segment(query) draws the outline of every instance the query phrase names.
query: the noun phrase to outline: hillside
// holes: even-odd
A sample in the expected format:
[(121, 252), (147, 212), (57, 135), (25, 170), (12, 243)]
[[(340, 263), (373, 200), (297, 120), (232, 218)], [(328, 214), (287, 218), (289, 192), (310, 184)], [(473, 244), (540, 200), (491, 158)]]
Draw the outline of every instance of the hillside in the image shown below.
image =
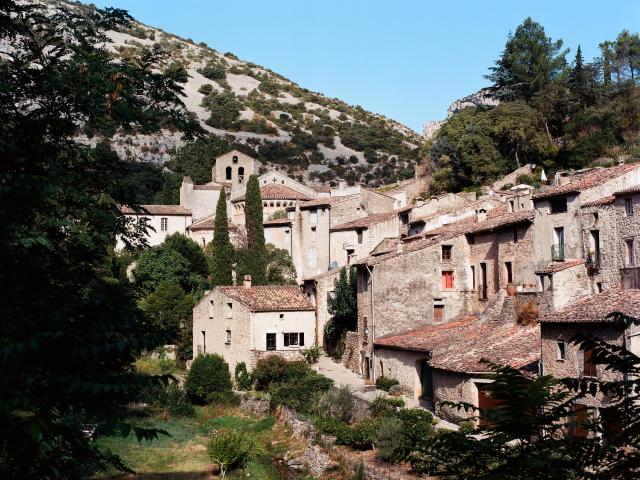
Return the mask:
[[(158, 55), (156, 66), (159, 70), (174, 69), (183, 81), (185, 106), (206, 131), (254, 154), (267, 166), (274, 165), (301, 179), (324, 183), (340, 179), (374, 186), (413, 176), (421, 136), (406, 126), (382, 116), (308, 90), (266, 68), (240, 59), (230, 52), (221, 53), (203, 43), (195, 42), (134, 21), (127, 30), (107, 32), (113, 43), (106, 46), (115, 59), (131, 56), (146, 49)], [(112, 146), (123, 159), (163, 165), (177, 147), (181, 146), (180, 136), (167, 129), (160, 134), (149, 135), (119, 131), (112, 135)], [(87, 12), (95, 7), (87, 5), (50, 0), (50, 4)], [(102, 138), (100, 132), (85, 132), (94, 144)]]

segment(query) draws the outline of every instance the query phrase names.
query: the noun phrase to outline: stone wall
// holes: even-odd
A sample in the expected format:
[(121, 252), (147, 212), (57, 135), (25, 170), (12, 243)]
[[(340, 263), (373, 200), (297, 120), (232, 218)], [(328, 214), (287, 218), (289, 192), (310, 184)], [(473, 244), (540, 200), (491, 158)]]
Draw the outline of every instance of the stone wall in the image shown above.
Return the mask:
[(357, 332), (346, 332), (344, 340), (344, 348), (341, 360), (341, 363), (354, 372), (358, 372), (360, 367), (359, 348), (358, 336)]

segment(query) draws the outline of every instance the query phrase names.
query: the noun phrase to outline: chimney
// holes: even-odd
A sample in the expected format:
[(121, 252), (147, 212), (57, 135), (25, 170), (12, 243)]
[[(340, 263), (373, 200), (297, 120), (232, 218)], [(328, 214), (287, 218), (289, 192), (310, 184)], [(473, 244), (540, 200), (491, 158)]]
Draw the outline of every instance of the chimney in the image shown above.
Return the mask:
[(396, 252), (398, 253), (402, 253), (404, 250), (404, 244), (402, 241), (398, 241), (396, 244)]
[(244, 278), (244, 288), (251, 288), (251, 286), (252, 280), (250, 275), (245, 275)]
[(477, 221), (480, 222), (486, 221), (487, 217), (486, 209), (482, 208), (478, 210), (477, 217)]

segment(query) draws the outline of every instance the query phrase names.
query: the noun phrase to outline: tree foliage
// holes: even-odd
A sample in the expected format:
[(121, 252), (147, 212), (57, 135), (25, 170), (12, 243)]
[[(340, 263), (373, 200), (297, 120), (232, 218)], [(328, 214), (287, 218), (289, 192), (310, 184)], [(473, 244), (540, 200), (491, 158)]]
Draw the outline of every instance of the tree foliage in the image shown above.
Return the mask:
[(233, 281), (232, 275), (234, 259), (234, 251), (230, 241), (228, 226), (228, 222), (226, 198), (225, 190), (222, 189), (217, 203), (214, 224), (214, 236), (211, 249), (211, 275), (212, 279), (211, 284), (214, 287), (220, 285), (232, 285)]
[(253, 284), (258, 285), (265, 285), (267, 282), (267, 276), (266, 267), (267, 263), (263, 221), (263, 208), (258, 179), (257, 175), (251, 175), (247, 184), (245, 198), (245, 225), (247, 237), (247, 248), (243, 251), (239, 252), (238, 271), (240, 280), (245, 275), (251, 275)]
[(329, 320), (325, 326), (325, 336), (329, 342), (334, 342), (338, 340), (343, 331), (354, 331), (357, 327), (357, 299), (356, 292), (357, 272), (354, 267), (347, 268), (343, 266), (340, 271), (339, 276), (334, 282), (334, 292), (328, 299), (328, 311), (333, 317)]
[[(145, 332), (140, 310), (109, 253), (118, 235), (130, 242), (143, 236), (142, 230), (129, 231), (117, 205), (135, 205), (135, 194), (118, 182), (122, 165), (109, 155), (103, 155), (74, 141), (78, 128), (108, 137), (118, 129), (151, 132), (166, 124), (193, 132), (196, 126), (187, 119), (181, 99), (183, 87), (154, 67), (164, 60), (156, 49), (143, 48), (130, 58), (114, 61), (105, 47), (109, 42), (103, 31), (128, 26), (129, 16), (120, 9), (68, 9), (7, 0), (0, 3), (0, 43), (6, 46), (0, 66), (0, 153), (0, 217), (0, 287), (4, 293), (0, 302), (0, 363), (4, 374), (0, 383), (0, 475), (4, 478), (80, 478), (109, 463), (126, 468), (116, 457), (98, 450), (85, 433), (87, 425), (97, 425), (96, 434), (118, 421), (114, 411), (150, 379), (137, 376), (129, 366), (138, 351), (164, 343), (164, 339)], [(122, 426), (123, 433), (134, 432), (138, 438), (156, 438), (160, 431)]]
[(269, 243), (265, 245), (267, 285), (296, 285), (296, 270), (292, 259), (287, 250), (278, 248)]
[(141, 306), (151, 327), (152, 331), (159, 333), (169, 340), (172, 343), (179, 339), (181, 323), (185, 323), (191, 319), (193, 306), (195, 302), (192, 295), (188, 294), (178, 285), (167, 281), (162, 281), (154, 291), (142, 300)]

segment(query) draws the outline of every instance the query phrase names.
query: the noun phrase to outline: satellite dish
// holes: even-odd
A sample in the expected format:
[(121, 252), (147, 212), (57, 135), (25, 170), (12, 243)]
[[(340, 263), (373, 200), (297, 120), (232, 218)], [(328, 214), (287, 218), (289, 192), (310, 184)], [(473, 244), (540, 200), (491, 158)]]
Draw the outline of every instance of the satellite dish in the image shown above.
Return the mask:
[(338, 264), (336, 260), (332, 261), (330, 265), (330, 269), (334, 269), (338, 268)]

